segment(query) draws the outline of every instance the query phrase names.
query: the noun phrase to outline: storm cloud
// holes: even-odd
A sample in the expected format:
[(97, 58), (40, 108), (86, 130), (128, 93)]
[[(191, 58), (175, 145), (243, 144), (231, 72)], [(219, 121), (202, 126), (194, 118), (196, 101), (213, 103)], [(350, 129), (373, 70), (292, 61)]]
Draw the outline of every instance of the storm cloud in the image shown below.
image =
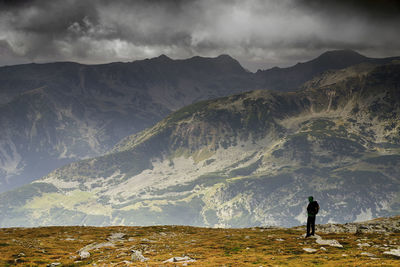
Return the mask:
[(341, 1), (295, 0), (228, 0), (217, 1), (209, 0), (141, 0), (135, 1), (121, 0), (105, 1), (54, 0), (42, 1), (9, 1), (0, 1), (0, 65), (28, 62), (73, 61), (84, 63), (102, 63), (116, 61), (129, 61), (153, 57), (164, 54), (173, 58), (187, 58), (195, 55), (206, 56), (216, 56), (220, 54), (229, 54), (237, 59), (246, 67), (253, 70), (275, 66), (285, 66), (309, 59), (327, 50), (338, 49), (352, 49), (369, 56), (378, 57), (400, 55), (400, 6), (399, 1), (389, 0), (374, 1), (370, 0), (357, 1), (353, 0)]

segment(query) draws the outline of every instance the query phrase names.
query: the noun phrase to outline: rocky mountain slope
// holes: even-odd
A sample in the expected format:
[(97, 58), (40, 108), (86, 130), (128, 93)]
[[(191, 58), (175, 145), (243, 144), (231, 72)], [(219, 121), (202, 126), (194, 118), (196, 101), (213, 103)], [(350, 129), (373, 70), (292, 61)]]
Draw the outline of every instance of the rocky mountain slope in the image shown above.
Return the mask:
[(108, 150), (122, 138), (151, 126), (176, 109), (200, 100), (218, 97), (245, 90), (250, 84), (247, 78), (248, 73), (242, 68), (238, 62), (228, 56), (222, 56), (215, 58), (203, 58), (197, 57), (186, 60), (172, 60), (163, 55), (157, 58), (129, 63), (116, 63), (101, 65), (84, 65), (73, 63), (29, 64), (0, 68), (0, 188), (0, 192), (41, 177), (54, 169), (74, 160), (101, 155)]
[(288, 68), (275, 68), (253, 74), (243, 69), (237, 61), (226, 55), (215, 58), (194, 57), (186, 60), (173, 60), (165, 56), (128, 63), (116, 63), (100, 65), (86, 65), (64, 62), (44, 64), (28, 64), (0, 68), (0, 192), (25, 184), (46, 174), (57, 167), (76, 160), (100, 155), (107, 151), (122, 138), (151, 126), (174, 110), (201, 100), (225, 96), (254, 89), (265, 89), (294, 90), (305, 81), (328, 69), (338, 69), (362, 62), (387, 62), (393, 59), (374, 59), (365, 57), (352, 51), (343, 50), (328, 52), (313, 60)]
[(322, 207), (317, 222), (324, 223), (358, 221), (380, 216), (397, 215), (400, 211), (400, 187), (400, 65), (395, 60), (392, 64), (380, 65), (366, 63), (337, 71), (328, 71), (305, 84), (299, 92), (254, 91), (190, 105), (173, 113), (153, 127), (124, 139), (107, 155), (66, 165), (33, 183), (0, 196), (1, 226), (72, 225), (80, 224), (101, 225), (135, 225), (176, 224), (231, 227), (270, 225), (291, 226), (304, 223), (306, 219), (305, 209), (308, 195), (313, 195)]

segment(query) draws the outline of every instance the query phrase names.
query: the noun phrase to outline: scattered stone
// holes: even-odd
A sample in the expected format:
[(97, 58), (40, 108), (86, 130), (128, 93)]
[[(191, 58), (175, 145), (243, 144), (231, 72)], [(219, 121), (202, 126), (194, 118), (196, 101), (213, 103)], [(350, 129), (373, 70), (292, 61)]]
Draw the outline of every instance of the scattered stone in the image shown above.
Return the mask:
[(400, 257), (400, 249), (392, 249), (389, 251), (382, 252), (385, 254), (393, 255), (399, 257)]
[(303, 248), (304, 251), (311, 253), (313, 253), (317, 251), (317, 249), (309, 248)]
[(344, 248), (343, 247), (337, 240), (323, 240), (320, 236), (316, 235), (316, 243), (322, 245), (327, 245), (340, 248)]
[[(374, 233), (378, 233), (388, 235), (391, 233), (399, 232), (400, 228), (400, 216), (389, 218), (381, 218), (363, 222), (359, 222), (340, 224), (332, 224), (318, 225), (316, 226), (319, 232), (330, 233), (351, 233), (355, 234)], [(292, 229), (295, 229), (305, 231), (305, 226), (299, 226)]]
[(360, 243), (356, 245), (360, 247), (358, 248), (366, 247), (370, 247), (370, 244), (366, 243)]
[(47, 267), (52, 267), (59, 266), (62, 264), (59, 262), (53, 262), (55, 263), (48, 264)]
[(114, 247), (114, 244), (110, 242), (105, 242), (103, 243), (93, 243), (86, 246), (79, 250), (80, 251), (88, 251), (97, 249), (105, 247)]
[(21, 253), (18, 254), (18, 257), (25, 257), (26, 255), (25, 254), (21, 252)]
[(327, 249), (324, 247), (320, 247), (320, 250), (326, 251)]
[(286, 240), (279, 238), (277, 239), (276, 240), (276, 241), (280, 241), (281, 242)]
[(141, 251), (137, 250), (131, 250), (132, 253), (131, 258), (133, 261), (137, 261), (144, 262), (149, 260), (149, 258), (144, 257)]
[(124, 241), (124, 237), (127, 235), (125, 233), (117, 232), (118, 233), (114, 233), (110, 235), (107, 239), (107, 240), (111, 242)]
[(186, 263), (191, 262), (195, 262), (196, 260), (189, 257), (190, 256), (185, 256), (183, 257), (173, 257), (169, 259), (164, 261), (163, 263), (175, 262), (179, 262), (181, 263), (185, 262)]
[(349, 255), (345, 254), (342, 254), (343, 257), (347, 257)]
[(79, 251), (80, 260), (81, 259), (86, 259), (90, 257), (90, 253), (88, 251), (82, 250), (83, 251)]

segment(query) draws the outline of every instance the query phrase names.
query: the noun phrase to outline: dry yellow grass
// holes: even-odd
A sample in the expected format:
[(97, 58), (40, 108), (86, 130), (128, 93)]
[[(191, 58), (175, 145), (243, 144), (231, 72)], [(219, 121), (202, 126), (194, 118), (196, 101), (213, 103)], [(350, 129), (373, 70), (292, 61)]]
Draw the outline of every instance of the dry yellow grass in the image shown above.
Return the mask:
[[(197, 261), (185, 263), (189, 266), (340, 266), (400, 266), (400, 258), (382, 252), (396, 248), (400, 245), (400, 233), (372, 234), (320, 234), (323, 239), (335, 239), (342, 244), (343, 248), (318, 245), (314, 239), (305, 239), (301, 231), (290, 229), (269, 229), (257, 228), (235, 229), (215, 229), (180, 226), (154, 226), (152, 227), (53, 227), (31, 228), (12, 228), (0, 229), (0, 266), (44, 266), (54, 263), (61, 263), (57, 266), (85, 266), (89, 265), (108, 266), (180, 266), (184, 263), (162, 263), (167, 259), (178, 256), (188, 256)], [(91, 255), (86, 259), (80, 259), (78, 251), (89, 244), (110, 242), (106, 239), (114, 233), (124, 233), (125, 235), (121, 240), (113, 241), (114, 246), (107, 246), (89, 251)], [(131, 261), (131, 250), (139, 250), (150, 260), (146, 262)], [(302, 248), (313, 248), (318, 251), (312, 253), (306, 252)], [(361, 255), (364, 251), (376, 256)], [(367, 243), (371, 246), (358, 246)], [(326, 250), (320, 248), (324, 246)]]

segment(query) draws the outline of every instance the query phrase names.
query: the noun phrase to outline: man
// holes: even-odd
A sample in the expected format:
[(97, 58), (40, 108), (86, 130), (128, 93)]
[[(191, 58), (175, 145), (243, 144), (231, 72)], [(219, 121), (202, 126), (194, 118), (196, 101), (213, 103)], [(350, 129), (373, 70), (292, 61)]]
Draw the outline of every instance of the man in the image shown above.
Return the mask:
[[(308, 197), (309, 203), (307, 207), (308, 218), (307, 219), (307, 232), (306, 237), (308, 237), (315, 234), (315, 222), (316, 216), (319, 210), (319, 206), (317, 202), (313, 200), (313, 196)], [(311, 234), (310, 232), (311, 229)]]

